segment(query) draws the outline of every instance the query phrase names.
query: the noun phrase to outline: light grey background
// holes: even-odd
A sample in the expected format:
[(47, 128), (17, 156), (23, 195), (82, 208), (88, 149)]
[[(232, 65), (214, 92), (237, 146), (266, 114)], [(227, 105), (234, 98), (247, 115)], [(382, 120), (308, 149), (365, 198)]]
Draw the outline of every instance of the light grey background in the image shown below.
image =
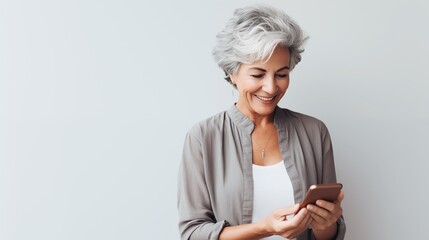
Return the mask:
[(429, 34), (426, 26), (429, 21), (429, 4), (425, 1), (366, 0), (362, 1), (317, 0), (305, 1), (137, 1), (127, 0), (107, 1), (85, 0), (61, 1), (0, 0), (0, 240), (113, 239), (178, 239), (176, 201), (176, 179), (184, 136), (193, 124), (231, 106), (237, 98), (210, 56), (214, 38), (235, 8), (257, 2), (267, 2), (288, 12), (303, 28), (310, 37), (302, 61), (292, 74), (291, 87), (280, 105), (319, 118), (327, 124), (333, 139), (339, 181), (345, 185), (346, 199), (343, 204), (348, 228), (347, 239), (423, 239), (427, 234), (428, 194), (427, 190), (429, 118)]

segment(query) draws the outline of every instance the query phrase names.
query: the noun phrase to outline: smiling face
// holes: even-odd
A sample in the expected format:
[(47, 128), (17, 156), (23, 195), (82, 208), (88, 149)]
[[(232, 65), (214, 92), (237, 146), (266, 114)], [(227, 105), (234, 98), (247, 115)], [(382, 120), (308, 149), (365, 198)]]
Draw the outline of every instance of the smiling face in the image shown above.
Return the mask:
[(236, 105), (239, 110), (247, 116), (253, 119), (260, 117), (269, 116), (273, 113), (278, 103), (285, 93), (289, 85), (289, 70), (290, 54), (288, 49), (278, 45), (267, 62), (258, 61), (251, 64), (241, 64), (239, 70), (234, 74), (230, 75), (231, 80), (236, 86), (239, 93), (239, 98)]

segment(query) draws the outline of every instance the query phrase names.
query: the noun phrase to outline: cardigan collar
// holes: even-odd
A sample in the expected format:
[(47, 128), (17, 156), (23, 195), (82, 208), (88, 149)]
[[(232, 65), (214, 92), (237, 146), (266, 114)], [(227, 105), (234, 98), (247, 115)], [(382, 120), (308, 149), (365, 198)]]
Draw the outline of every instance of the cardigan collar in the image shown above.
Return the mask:
[[(227, 112), (233, 122), (243, 129), (249, 134), (251, 134), (254, 128), (254, 124), (252, 120), (245, 115), (237, 108), (235, 104), (229, 108)], [(286, 117), (286, 113), (279, 107), (277, 105), (274, 111), (274, 123), (277, 129), (284, 128), (284, 122)]]

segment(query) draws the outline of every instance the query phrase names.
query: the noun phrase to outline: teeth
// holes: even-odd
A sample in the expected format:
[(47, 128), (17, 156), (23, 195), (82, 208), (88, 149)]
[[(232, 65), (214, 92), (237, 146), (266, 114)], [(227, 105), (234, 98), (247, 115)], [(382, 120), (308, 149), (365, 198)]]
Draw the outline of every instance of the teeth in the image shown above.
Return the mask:
[(261, 96), (255, 95), (256, 97), (264, 101), (269, 101), (273, 100), (275, 96), (270, 98), (263, 97)]

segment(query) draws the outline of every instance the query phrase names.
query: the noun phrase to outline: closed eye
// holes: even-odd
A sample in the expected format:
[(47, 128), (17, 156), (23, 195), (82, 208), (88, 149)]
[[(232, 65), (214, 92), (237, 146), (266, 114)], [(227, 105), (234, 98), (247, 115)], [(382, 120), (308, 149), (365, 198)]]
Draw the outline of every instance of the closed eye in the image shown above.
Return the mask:
[(285, 78), (289, 76), (289, 74), (277, 74), (276, 76), (279, 78)]
[(260, 79), (261, 78), (265, 75), (264, 74), (260, 74), (258, 75), (251, 75), (252, 77)]

